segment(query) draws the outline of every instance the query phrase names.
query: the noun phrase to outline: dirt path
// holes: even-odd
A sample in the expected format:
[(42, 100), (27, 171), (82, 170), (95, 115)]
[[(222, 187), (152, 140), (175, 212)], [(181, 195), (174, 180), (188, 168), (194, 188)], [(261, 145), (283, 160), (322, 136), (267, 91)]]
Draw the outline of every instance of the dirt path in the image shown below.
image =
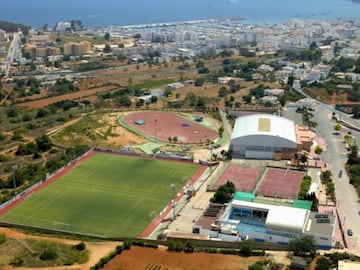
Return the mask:
[[(119, 242), (85, 242), (87, 248), (90, 252), (89, 260), (83, 264), (78, 264), (67, 266), (51, 267), (50, 269), (56, 270), (65, 269), (82, 269), (86, 270), (97, 263), (101, 258), (106, 256), (114, 250), (117, 245), (122, 244)], [(73, 245), (78, 244), (80, 240), (75, 240), (42, 236), (31, 235), (22, 233), (22, 232), (7, 228), (0, 227), (0, 233), (5, 233), (8, 239), (9, 238), (21, 240), (26, 239), (44, 240), (53, 241), (66, 244)], [(3, 269), (14, 269), (18, 270), (29, 269), (35, 270), (39, 269), (43, 270), (46, 268), (35, 268), (17, 267), (7, 266)]]

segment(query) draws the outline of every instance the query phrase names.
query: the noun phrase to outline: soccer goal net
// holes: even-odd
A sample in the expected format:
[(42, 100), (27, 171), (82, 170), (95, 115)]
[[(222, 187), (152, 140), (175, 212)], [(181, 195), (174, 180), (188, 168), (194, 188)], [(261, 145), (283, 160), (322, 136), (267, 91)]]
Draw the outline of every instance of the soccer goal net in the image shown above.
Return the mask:
[(149, 219), (152, 220), (156, 217), (156, 211), (155, 210), (153, 211), (149, 214)]
[(54, 221), (53, 224), (53, 229), (65, 231), (71, 231), (71, 225), (68, 223), (66, 223)]

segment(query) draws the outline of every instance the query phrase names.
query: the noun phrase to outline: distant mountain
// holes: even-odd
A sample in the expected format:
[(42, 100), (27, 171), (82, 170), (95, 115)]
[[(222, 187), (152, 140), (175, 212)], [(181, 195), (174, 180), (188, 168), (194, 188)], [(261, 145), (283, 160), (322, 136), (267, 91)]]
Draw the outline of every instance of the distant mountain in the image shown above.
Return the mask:
[(32, 28), (29, 26), (27, 26), (23, 24), (19, 23), (14, 23), (0, 20), (0, 29), (2, 29), (9, 33), (17, 32), (20, 28), (25, 34)]

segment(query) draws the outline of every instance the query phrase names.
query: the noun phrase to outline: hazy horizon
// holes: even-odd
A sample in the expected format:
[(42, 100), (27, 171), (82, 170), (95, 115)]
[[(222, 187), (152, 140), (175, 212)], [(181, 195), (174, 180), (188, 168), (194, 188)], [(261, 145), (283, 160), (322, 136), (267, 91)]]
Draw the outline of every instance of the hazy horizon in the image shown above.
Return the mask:
[(53, 26), (60, 21), (69, 21), (73, 19), (80, 19), (85, 26), (127, 25), (132, 24), (152, 23), (189, 20), (214, 18), (237, 17), (243, 17), (246, 23), (258, 23), (267, 22), (271, 24), (282, 22), (290, 18), (311, 19), (342, 19), (359, 18), (360, 10), (360, 5), (357, 0), (304, 0), (300, 1), (294, 0), (220, 0), (155, 0), (151, 1), (137, 0), (128, 1), (104, 0), (100, 2), (96, 0), (76, 1), (65, 0), (54, 2), (46, 0), (12, 0), (1, 3), (0, 20), (22, 23), (34, 27), (40, 27), (46, 24)]

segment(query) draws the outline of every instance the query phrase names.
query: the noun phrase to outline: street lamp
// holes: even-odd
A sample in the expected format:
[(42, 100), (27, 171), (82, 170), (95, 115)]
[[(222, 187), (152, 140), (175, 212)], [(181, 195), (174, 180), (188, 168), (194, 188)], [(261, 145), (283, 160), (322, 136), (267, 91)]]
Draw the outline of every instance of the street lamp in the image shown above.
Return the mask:
[(16, 170), (18, 169), (18, 165), (13, 165), (12, 168), (13, 175), (13, 179), (14, 195), (15, 200), (16, 198)]
[(155, 141), (157, 144), (157, 119), (155, 119)]
[(212, 164), (213, 150), (213, 142), (211, 142), (210, 147), (210, 176), (212, 173)]
[(77, 134), (75, 133), (77, 132), (72, 132), (71, 135), (72, 133), (73, 147), (73, 161), (75, 161), (76, 154), (75, 153), (75, 139)]
[(175, 220), (176, 213), (175, 208), (176, 202), (175, 198), (176, 200), (175, 191), (176, 186), (173, 182), (170, 186), (171, 190), (172, 188), (173, 194), (173, 204), (172, 202), (173, 206), (173, 220)]

